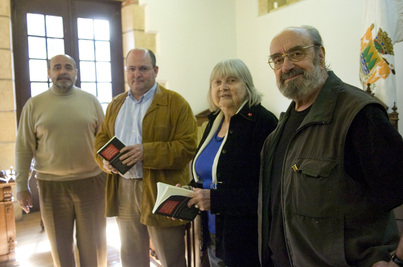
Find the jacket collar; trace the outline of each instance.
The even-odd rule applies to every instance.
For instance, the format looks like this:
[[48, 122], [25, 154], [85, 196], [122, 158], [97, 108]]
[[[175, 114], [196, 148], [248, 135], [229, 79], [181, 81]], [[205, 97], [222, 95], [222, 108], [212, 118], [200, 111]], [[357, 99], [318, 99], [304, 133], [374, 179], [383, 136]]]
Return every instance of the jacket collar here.
[[[256, 115], [257, 113], [257, 108], [262, 104], [258, 104], [251, 107], [249, 107], [249, 105], [247, 101], [245, 101], [242, 105], [241, 107], [233, 117], [238, 116], [240, 116], [248, 120], [252, 121], [256, 121], [257, 119]], [[208, 118], [210, 121], [216, 118], [220, 112], [222, 111], [218, 110], [214, 112], [213, 112], [208, 115]]]
[[157, 105], [168, 105], [168, 100], [166, 96], [167, 95], [166, 88], [158, 84], [157, 85], [156, 91], [154, 96], [154, 100], [153, 102]]
[[251, 107], [250, 108], [248, 103], [245, 103], [245, 104], [238, 113], [241, 116], [247, 120], [253, 121], [256, 122], [257, 118], [257, 111], [259, 105], [260, 107], [260, 104], [255, 105]]
[[151, 112], [156, 109], [159, 107], [157, 106], [167, 106], [168, 104], [167, 92], [165, 88], [158, 84], [155, 92], [154, 97], [151, 104], [150, 105], [149, 110], [148, 108], [147, 113]]

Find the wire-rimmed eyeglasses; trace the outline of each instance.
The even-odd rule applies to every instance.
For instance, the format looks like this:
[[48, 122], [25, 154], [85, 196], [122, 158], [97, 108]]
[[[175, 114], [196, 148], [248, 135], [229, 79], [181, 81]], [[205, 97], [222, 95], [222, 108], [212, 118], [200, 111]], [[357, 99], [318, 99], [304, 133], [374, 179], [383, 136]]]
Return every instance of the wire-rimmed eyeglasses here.
[[268, 63], [273, 70], [275, 70], [279, 69], [283, 66], [285, 57], [287, 57], [290, 61], [295, 62], [297, 62], [303, 60], [307, 54], [306, 50], [312, 47], [316, 46], [316, 44], [312, 44], [314, 45], [303, 46], [305, 47], [299, 46], [297, 46], [290, 49], [290, 50], [283, 54], [278, 53], [273, 55], [269, 56]]
[[142, 72], [142, 74], [147, 72], [152, 69], [154, 68], [147, 66], [141, 66], [137, 68], [133, 66], [125, 66], [124, 69], [128, 72], [132, 74], [136, 72], [137, 69], [141, 74]]

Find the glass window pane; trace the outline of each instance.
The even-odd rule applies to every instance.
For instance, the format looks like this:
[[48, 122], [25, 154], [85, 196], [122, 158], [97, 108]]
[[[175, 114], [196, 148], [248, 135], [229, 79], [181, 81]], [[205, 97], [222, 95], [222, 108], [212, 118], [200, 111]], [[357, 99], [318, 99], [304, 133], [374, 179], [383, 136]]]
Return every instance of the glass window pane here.
[[46, 30], [47, 28], [46, 35], [49, 37], [63, 38], [64, 37], [63, 26], [63, 21], [62, 17], [58, 16], [51, 16], [47, 15], [46, 18]]
[[109, 27], [109, 21], [105, 20], [94, 20], [94, 31], [95, 39], [98, 40], [110, 40]]
[[100, 82], [111, 82], [111, 64], [108, 62], [97, 62], [96, 66], [97, 68], [97, 81]]
[[109, 103], [101, 103], [101, 104], [104, 114], [106, 114], [106, 111]]
[[81, 84], [81, 88], [82, 90], [94, 95], [95, 96], [97, 96], [96, 83], [86, 83], [82, 82]]
[[42, 59], [46, 59], [46, 39], [41, 37], [34, 37], [30, 36], [29, 38], [28, 36], [28, 46], [29, 58], [35, 58]]
[[48, 46], [48, 57], [49, 59], [56, 55], [65, 54], [64, 40], [62, 39], [57, 39], [49, 38], [48, 40], [47, 38]]
[[96, 60], [99, 61], [110, 61], [110, 43], [105, 41], [97, 41], [95, 42], [96, 50]]
[[94, 42], [89, 40], [79, 40], [79, 59], [82, 60], [95, 60], [94, 55]]
[[91, 19], [78, 18], [77, 20], [78, 32], [78, 38], [81, 39], [94, 39], [93, 30], [93, 20]]
[[80, 64], [80, 73], [81, 81], [90, 81], [95, 82], [95, 62], [85, 62], [81, 61]]
[[30, 59], [29, 61], [29, 65], [30, 81], [39, 81], [43, 82], [48, 81], [47, 66], [47, 61], [45, 60], [34, 60]]
[[111, 83], [98, 83], [98, 100], [101, 102], [111, 102], [112, 98], [112, 87]]
[[31, 97], [38, 95], [48, 90], [48, 83], [31, 83]]
[[45, 28], [44, 15], [38, 14], [27, 13], [27, 31], [28, 35], [34, 35], [41, 36], [45, 36]]

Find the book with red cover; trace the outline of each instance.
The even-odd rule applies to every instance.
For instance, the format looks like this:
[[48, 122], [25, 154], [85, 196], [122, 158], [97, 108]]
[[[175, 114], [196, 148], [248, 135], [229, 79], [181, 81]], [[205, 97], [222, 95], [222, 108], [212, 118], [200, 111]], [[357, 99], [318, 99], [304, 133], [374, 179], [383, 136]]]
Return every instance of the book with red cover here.
[[109, 162], [114, 168], [118, 170], [121, 175], [125, 174], [133, 165], [128, 166], [130, 165], [123, 164], [121, 160], [118, 158], [123, 154], [119, 151], [126, 146], [124, 143], [115, 136], [114, 136], [101, 148], [96, 152], [103, 158]]
[[179, 219], [187, 220], [192, 221], [197, 215], [200, 210], [193, 206], [189, 208], [187, 204], [190, 199], [189, 195], [194, 191], [180, 187], [178, 187], [164, 183], [158, 182], [157, 185], [157, 197], [155, 205], [153, 209], [153, 214], [157, 214]]

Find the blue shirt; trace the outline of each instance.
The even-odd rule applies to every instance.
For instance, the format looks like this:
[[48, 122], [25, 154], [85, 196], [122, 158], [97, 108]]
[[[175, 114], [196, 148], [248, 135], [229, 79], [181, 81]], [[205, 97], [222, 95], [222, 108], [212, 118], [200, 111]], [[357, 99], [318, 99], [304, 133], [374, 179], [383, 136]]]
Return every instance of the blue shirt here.
[[[200, 154], [195, 163], [195, 170], [197, 174], [203, 181], [203, 189], [214, 189], [214, 185], [212, 183], [212, 170], [213, 162], [224, 138], [225, 137], [218, 137], [217, 134], [220, 129], [219, 128], [212, 139], [205, 148]], [[211, 233], [215, 234], [215, 215], [208, 211], [208, 226]]]
[[[156, 82], [153, 87], [147, 92], [138, 100], [132, 95], [130, 89], [128, 95], [118, 113], [115, 124], [115, 134], [126, 146], [130, 145], [141, 144], [142, 142], [142, 122], [145, 114], [152, 102], [157, 86]], [[141, 161], [135, 164], [130, 170], [123, 175], [124, 178], [143, 178], [142, 165]]]

